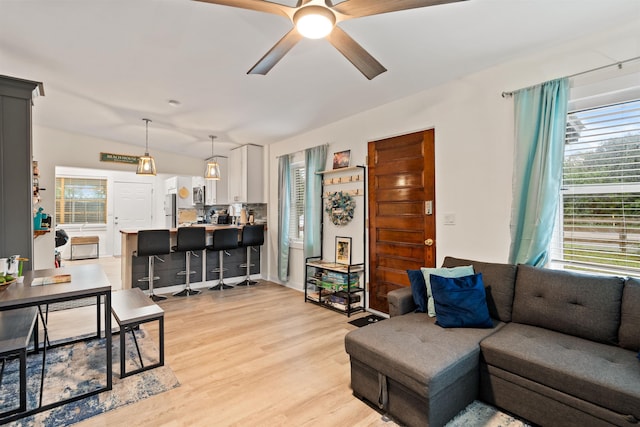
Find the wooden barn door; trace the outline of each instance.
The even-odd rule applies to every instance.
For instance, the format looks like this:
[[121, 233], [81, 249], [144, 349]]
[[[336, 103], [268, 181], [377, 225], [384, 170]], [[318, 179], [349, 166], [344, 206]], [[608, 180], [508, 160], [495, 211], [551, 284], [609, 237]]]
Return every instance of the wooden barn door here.
[[434, 130], [420, 132], [372, 142], [368, 142], [369, 211], [369, 307], [380, 312], [388, 313], [387, 293], [398, 288], [410, 286], [406, 270], [435, 266], [435, 183]]

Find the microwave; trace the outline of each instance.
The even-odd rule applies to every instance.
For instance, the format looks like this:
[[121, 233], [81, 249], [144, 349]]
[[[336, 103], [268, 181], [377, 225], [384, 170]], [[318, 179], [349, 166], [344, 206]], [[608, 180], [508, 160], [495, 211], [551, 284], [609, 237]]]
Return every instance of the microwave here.
[[204, 202], [204, 195], [205, 197], [204, 191], [205, 191], [203, 186], [198, 186], [193, 188], [193, 204], [203, 204]]

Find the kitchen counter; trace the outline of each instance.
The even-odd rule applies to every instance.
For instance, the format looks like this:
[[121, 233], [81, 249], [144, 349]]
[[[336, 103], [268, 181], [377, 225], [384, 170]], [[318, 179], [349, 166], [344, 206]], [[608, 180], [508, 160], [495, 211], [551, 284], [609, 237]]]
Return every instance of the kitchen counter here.
[[[210, 231], [212, 232], [217, 229], [232, 228], [238, 228], [240, 231], [243, 227], [243, 225], [223, 224], [191, 224], [190, 227], [205, 227], [208, 232]], [[121, 229], [120, 232], [124, 235], [129, 235], [133, 234], [137, 235], [139, 229]], [[170, 233], [173, 234], [177, 233], [177, 228], [170, 228]], [[265, 228], [266, 230], [266, 223]]]
[[[134, 253], [137, 249], [137, 241], [138, 229], [120, 229], [121, 237], [121, 246], [122, 250], [121, 267], [121, 277], [123, 289], [128, 289], [132, 287], [132, 282], [134, 258]], [[207, 244], [211, 244], [213, 240], [213, 232], [218, 229], [237, 228], [240, 239], [243, 226], [233, 225], [229, 224], [225, 225], [207, 224], [193, 224], [192, 227], [205, 227], [207, 232]], [[170, 228], [171, 246], [176, 246], [177, 228]], [[204, 269], [200, 277], [206, 278], [206, 272]], [[184, 257], [182, 254], [179, 258], [182, 260]], [[184, 264], [181, 268], [184, 269]], [[265, 230], [266, 232], [266, 223]]]

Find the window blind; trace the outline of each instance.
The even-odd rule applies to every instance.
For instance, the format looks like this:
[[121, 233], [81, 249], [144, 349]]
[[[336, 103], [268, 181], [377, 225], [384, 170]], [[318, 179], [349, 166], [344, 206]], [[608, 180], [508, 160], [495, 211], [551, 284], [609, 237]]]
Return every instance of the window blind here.
[[552, 262], [564, 268], [602, 273], [635, 276], [640, 277], [640, 100], [601, 107], [570, 112], [567, 121], [560, 210], [551, 252]]
[[107, 179], [102, 179], [58, 177], [56, 180], [56, 224], [106, 224], [107, 208]]
[[291, 172], [291, 182], [292, 196], [291, 211], [289, 227], [289, 233], [290, 239], [300, 241], [303, 239], [304, 229], [304, 207], [305, 183], [306, 169], [302, 166], [298, 166], [292, 165]]

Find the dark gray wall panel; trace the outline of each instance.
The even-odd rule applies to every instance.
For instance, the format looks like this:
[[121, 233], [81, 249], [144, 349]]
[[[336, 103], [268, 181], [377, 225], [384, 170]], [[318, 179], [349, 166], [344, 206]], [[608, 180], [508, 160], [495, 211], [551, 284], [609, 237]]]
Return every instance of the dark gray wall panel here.
[[0, 208], [0, 258], [18, 254], [31, 260], [24, 265], [25, 270], [32, 270], [33, 250], [32, 175], [31, 167], [32, 157], [32, 136], [31, 123], [32, 93], [40, 84], [36, 82], [27, 81], [4, 76], [0, 76], [0, 198], [2, 202]]

